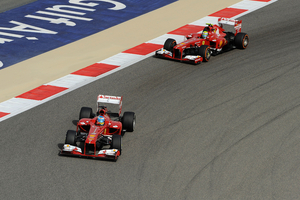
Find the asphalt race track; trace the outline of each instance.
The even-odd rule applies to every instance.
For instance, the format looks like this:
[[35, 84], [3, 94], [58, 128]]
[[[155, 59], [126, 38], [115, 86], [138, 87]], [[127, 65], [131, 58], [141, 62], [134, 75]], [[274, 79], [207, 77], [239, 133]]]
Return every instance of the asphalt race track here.
[[[1, 176], [0, 199], [181, 199], [300, 199], [300, 138], [299, 134], [300, 126], [300, 96], [299, 25], [300, 2], [295, 0], [277, 2], [242, 17], [243, 22], [242, 30], [250, 35], [250, 44], [246, 50], [235, 50], [211, 58], [209, 62], [196, 66], [152, 57], [65, 95], [2, 122], [0, 126], [1, 140]], [[65, 138], [65, 134], [68, 129], [75, 129], [74, 123], [78, 118], [80, 107], [85, 106], [96, 108], [96, 97], [99, 93], [111, 95], [123, 95], [123, 111], [135, 111], [137, 118], [137, 127], [133, 133], [126, 133], [122, 141], [122, 155], [116, 163], [91, 159], [83, 159], [57, 156]]]
[[9, 0], [0, 0], [0, 6], [1, 4], [0, 11], [1, 12], [2, 12], [16, 8], [29, 3], [36, 1], [37, 0], [17, 0], [19, 1], [13, 0], [15, 1]]

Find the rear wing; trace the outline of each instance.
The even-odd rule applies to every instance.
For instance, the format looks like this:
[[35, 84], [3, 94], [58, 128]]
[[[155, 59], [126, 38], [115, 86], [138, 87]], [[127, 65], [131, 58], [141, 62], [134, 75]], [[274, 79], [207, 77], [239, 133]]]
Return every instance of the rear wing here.
[[219, 26], [222, 26], [223, 24], [230, 25], [234, 26], [234, 28], [236, 31], [235, 35], [240, 32], [241, 32], [242, 20], [236, 20], [229, 18], [220, 17], [218, 20]]
[[99, 94], [97, 100], [97, 108], [103, 104], [103, 103], [108, 104], [118, 104], [119, 106], [119, 116], [121, 115], [122, 107], [122, 102], [123, 96], [119, 97], [120, 96], [115, 96], [103, 95]]

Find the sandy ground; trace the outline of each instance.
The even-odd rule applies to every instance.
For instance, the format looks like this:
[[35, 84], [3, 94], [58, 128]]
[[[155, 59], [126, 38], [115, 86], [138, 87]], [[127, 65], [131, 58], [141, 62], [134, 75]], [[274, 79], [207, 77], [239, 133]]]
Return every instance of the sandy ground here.
[[170, 31], [197, 20], [219, 10], [241, 1], [239, 0], [212, 0], [208, 1], [198, 0], [179, 0], [179, 1], [164, 7], [123, 23], [119, 25], [80, 40], [24, 61], [4, 69], [0, 70], [0, 102], [7, 100], [25, 92], [52, 81], [80, 69], [105, 59], [118, 53], [164, 34]]

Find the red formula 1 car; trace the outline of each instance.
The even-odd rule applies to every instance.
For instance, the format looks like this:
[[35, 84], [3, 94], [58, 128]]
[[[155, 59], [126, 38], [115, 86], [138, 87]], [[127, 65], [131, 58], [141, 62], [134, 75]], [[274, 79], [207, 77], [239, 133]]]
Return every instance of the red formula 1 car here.
[[[65, 143], [59, 155], [66, 155], [84, 157], [103, 158], [115, 160], [121, 155], [121, 139], [125, 132], [133, 132], [135, 127], [136, 117], [134, 112], [124, 112], [123, 116], [121, 116], [122, 104], [122, 97], [115, 96], [99, 95], [97, 101], [97, 111], [95, 115], [90, 107], [82, 107], [80, 111], [79, 118], [77, 125], [76, 131], [68, 130], [66, 136]], [[119, 112], [112, 112], [108, 110], [106, 106], [108, 104], [114, 104], [119, 106]]]
[[[186, 40], [178, 44], [177, 45], [176, 40], [170, 38], [166, 40], [162, 49], [156, 51], [155, 55], [158, 57], [167, 58], [175, 60], [197, 64], [201, 63], [202, 61], [206, 62], [210, 60], [211, 55], [216, 55], [222, 52], [230, 50], [234, 48], [244, 49], [247, 48], [249, 41], [249, 36], [245, 33], [241, 33], [241, 28], [242, 20], [236, 20], [222, 17], [218, 19], [218, 25], [209, 24], [205, 27], [201, 33], [193, 33], [186, 36]], [[223, 29], [223, 24], [233, 25], [236, 33], [230, 32], [225, 32], [225, 29]]]

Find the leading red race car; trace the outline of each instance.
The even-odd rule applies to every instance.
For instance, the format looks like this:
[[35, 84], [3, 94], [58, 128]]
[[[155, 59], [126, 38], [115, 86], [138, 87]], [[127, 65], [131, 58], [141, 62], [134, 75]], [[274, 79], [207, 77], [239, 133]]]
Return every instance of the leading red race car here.
[[[222, 17], [218, 19], [218, 25], [214, 24], [206, 24], [209, 25], [205, 27], [201, 33], [193, 33], [186, 36], [186, 40], [178, 44], [177, 45], [176, 40], [170, 38], [166, 40], [162, 49], [156, 51], [155, 55], [158, 57], [166, 58], [175, 60], [197, 64], [201, 63], [202, 61], [206, 62], [210, 60], [211, 55], [216, 55], [221, 52], [230, 50], [234, 48], [245, 49], [247, 48], [249, 41], [249, 37], [246, 33], [242, 33], [241, 30], [242, 20], [236, 20]], [[225, 32], [225, 29], [223, 29], [223, 24], [233, 25], [236, 33], [230, 32]]]
[[[77, 125], [76, 131], [68, 130], [66, 136], [65, 143], [59, 155], [66, 155], [84, 157], [102, 158], [111, 159], [116, 161], [121, 154], [121, 139], [125, 132], [133, 132], [135, 127], [136, 120], [136, 116], [134, 112], [124, 112], [123, 116], [121, 116], [122, 106], [122, 97], [117, 96], [99, 95], [97, 101], [97, 111], [95, 115], [90, 107], [82, 107], [80, 111], [79, 118]], [[119, 108], [119, 112], [112, 112], [107, 109], [106, 104], [116, 104]]]

